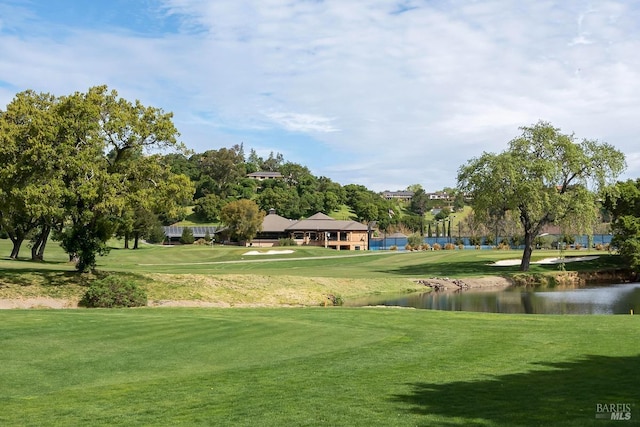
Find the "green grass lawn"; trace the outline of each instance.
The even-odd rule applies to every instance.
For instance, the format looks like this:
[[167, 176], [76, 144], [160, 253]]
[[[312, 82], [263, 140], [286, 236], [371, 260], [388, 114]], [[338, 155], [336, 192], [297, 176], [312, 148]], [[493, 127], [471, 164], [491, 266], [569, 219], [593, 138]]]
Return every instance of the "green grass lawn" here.
[[[150, 308], [124, 310], [0, 310], [0, 425], [191, 425], [472, 426], [602, 426], [610, 423], [595, 418], [596, 404], [631, 403], [633, 420], [614, 424], [633, 425], [640, 417], [638, 316], [567, 316], [501, 315], [402, 309], [318, 307], [329, 292], [347, 297], [419, 289], [412, 279], [423, 277], [465, 277], [515, 274], [517, 267], [493, 267], [492, 261], [521, 257], [519, 251], [443, 251], [404, 253], [339, 252], [320, 248], [295, 248], [294, 254], [247, 256], [249, 248], [196, 246], [180, 247], [144, 246], [138, 250], [123, 250], [115, 243], [110, 255], [99, 258], [99, 270], [136, 278], [152, 299], [183, 299], [226, 302], [231, 305], [260, 303], [266, 305], [299, 304], [316, 307], [212, 309]], [[0, 258], [0, 298], [43, 296], [78, 299], [92, 276], [75, 274], [64, 252], [52, 242], [43, 263]], [[603, 253], [583, 251], [564, 255], [602, 255], [597, 260], [567, 264], [568, 269], [595, 270], [619, 267], [619, 257]], [[557, 272], [557, 266], [532, 265], [533, 273]], [[533, 260], [558, 255], [557, 251], [535, 252]], [[8, 241], [0, 239], [0, 253], [10, 253]]]
[[[139, 250], [114, 249], [108, 256], [98, 258], [98, 268], [113, 271], [161, 272], [198, 274], [221, 273], [245, 273], [333, 277], [351, 277], [374, 278], [382, 276], [425, 277], [423, 275], [460, 277], [512, 274], [518, 271], [517, 266], [495, 268], [491, 263], [504, 259], [520, 259], [523, 251], [470, 250], [407, 252], [377, 251], [339, 251], [317, 247], [251, 248], [231, 246], [167, 246], [145, 245]], [[565, 256], [599, 255], [600, 259], [588, 262], [566, 264], [566, 270], [612, 268], [619, 267], [619, 258], [602, 251], [566, 251]], [[269, 249], [291, 249], [294, 253], [274, 255], [246, 255], [250, 250], [268, 252]], [[559, 270], [557, 265], [531, 265], [531, 273], [541, 273]], [[558, 251], [534, 251], [532, 261], [560, 255]]]
[[[520, 259], [523, 251], [511, 250], [471, 250], [406, 252], [382, 251], [339, 251], [316, 247], [294, 247], [272, 248], [225, 246], [191, 245], [186, 246], [150, 245], [143, 244], [136, 250], [122, 248], [121, 242], [112, 241], [110, 254], [97, 259], [99, 270], [110, 271], [185, 274], [243, 274], [248, 272], [252, 274], [295, 275], [304, 276], [376, 278], [381, 276], [425, 277], [423, 275], [459, 277], [513, 274], [519, 270], [517, 266], [501, 267], [497, 268], [491, 265], [495, 261], [506, 259]], [[0, 256], [0, 268], [23, 270], [48, 270], [73, 271], [73, 266], [68, 263], [68, 257], [55, 242], [51, 242], [45, 255], [46, 263], [34, 263], [27, 260], [28, 248], [23, 248], [21, 261], [16, 262]], [[565, 251], [564, 256], [599, 255], [599, 260], [566, 264], [567, 270], [614, 268], [620, 266], [618, 257], [602, 251]], [[558, 271], [558, 265], [541, 265], [531, 264], [531, 273], [540, 273]], [[249, 252], [258, 251], [267, 252], [271, 249], [291, 249], [294, 253], [271, 255], [245, 255]], [[532, 261], [560, 255], [557, 250], [534, 251]], [[0, 254], [8, 254], [10, 250], [9, 240], [0, 240]]]
[[612, 425], [634, 425], [640, 417], [640, 349], [638, 316], [570, 316], [500, 315], [420, 310], [416, 309], [333, 308], [235, 309], [28, 310], [0, 310], [0, 426], [139, 425], [366, 426], [604, 426], [610, 422], [594, 419], [597, 403], [631, 403], [633, 420]]

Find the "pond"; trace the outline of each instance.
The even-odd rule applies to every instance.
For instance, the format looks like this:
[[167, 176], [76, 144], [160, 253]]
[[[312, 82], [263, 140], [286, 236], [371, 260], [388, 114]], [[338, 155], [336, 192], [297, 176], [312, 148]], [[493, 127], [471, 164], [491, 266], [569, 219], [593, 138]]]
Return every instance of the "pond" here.
[[389, 297], [369, 298], [345, 302], [349, 306], [367, 306], [380, 305], [442, 310], [502, 313], [555, 314], [630, 314], [631, 309], [636, 314], [640, 315], [640, 283], [631, 283], [566, 290], [545, 289], [527, 290], [516, 288], [495, 291], [479, 290], [471, 290], [456, 292], [432, 292]]

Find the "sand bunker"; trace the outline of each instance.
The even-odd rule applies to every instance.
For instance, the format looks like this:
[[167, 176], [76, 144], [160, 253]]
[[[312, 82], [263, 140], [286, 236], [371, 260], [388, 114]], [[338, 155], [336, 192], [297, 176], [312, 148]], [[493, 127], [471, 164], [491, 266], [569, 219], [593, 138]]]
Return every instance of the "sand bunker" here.
[[269, 250], [265, 252], [258, 251], [254, 250], [255, 251], [250, 251], [243, 254], [244, 255], [274, 255], [285, 254], [289, 254], [295, 252], [292, 250]]
[[[547, 258], [531, 263], [534, 264], [555, 264], [564, 263], [593, 260], [599, 258], [599, 256], [584, 256], [582, 257], [576, 257], [554, 258]], [[510, 260], [503, 260], [497, 261], [490, 265], [499, 266], [508, 266], [519, 265], [522, 261], [519, 259], [512, 259]]]

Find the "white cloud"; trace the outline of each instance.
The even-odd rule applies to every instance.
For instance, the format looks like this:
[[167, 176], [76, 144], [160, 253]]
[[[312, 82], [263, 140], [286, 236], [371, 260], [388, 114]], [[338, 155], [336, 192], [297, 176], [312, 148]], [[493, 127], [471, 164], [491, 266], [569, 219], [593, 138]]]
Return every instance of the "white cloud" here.
[[[165, 0], [163, 11], [182, 22], [179, 31], [160, 37], [138, 37], [129, 32], [69, 29], [62, 38], [40, 38], [29, 34], [28, 25], [47, 25], [32, 18], [19, 20], [24, 34], [0, 33], [0, 79], [17, 90], [29, 88], [63, 94], [105, 82], [126, 96], [173, 111], [186, 144], [199, 151], [253, 139], [258, 146], [268, 146], [310, 165], [313, 171], [347, 183], [362, 183], [378, 190], [401, 188], [420, 182], [428, 190], [455, 185], [455, 172], [462, 163], [484, 151], [500, 151], [525, 126], [543, 119], [579, 136], [604, 140], [635, 157], [637, 120], [640, 109], [640, 48], [639, 11], [631, 2], [607, 0], [588, 8], [580, 0], [550, 1], [494, 1], [404, 2], [390, 1], [190, 0]], [[279, 148], [273, 145], [281, 132], [290, 132], [284, 144]], [[9, 102], [7, 87], [0, 89], [0, 102]], [[628, 173], [640, 173], [633, 156]], [[291, 143], [296, 136], [314, 144]]]
[[331, 124], [333, 119], [309, 114], [273, 112], [271, 113], [265, 113], [266, 117], [288, 130], [296, 132], [319, 132], [323, 133], [332, 132], [336, 132], [339, 130]]

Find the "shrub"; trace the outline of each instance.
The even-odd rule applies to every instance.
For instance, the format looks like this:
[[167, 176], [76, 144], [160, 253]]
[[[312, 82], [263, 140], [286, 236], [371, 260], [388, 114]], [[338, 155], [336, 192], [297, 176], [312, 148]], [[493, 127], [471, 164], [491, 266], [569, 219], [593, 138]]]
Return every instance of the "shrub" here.
[[480, 246], [482, 241], [482, 238], [479, 236], [473, 236], [469, 237], [469, 244], [475, 246]]
[[[331, 306], [341, 306], [345, 303], [342, 297], [338, 295], [329, 294], [328, 296], [327, 294], [327, 300]], [[327, 306], [326, 302], [324, 305]]]
[[184, 227], [180, 238], [179, 240], [181, 244], [193, 244], [195, 240], [194, 237], [192, 229], [188, 227]]
[[446, 243], [444, 247], [445, 250], [455, 250], [456, 247], [455, 244], [451, 243]]
[[560, 239], [560, 241], [567, 244], [567, 245], [571, 245], [575, 243], [575, 236], [568, 234], [563, 234]]
[[510, 242], [511, 245], [516, 248], [523, 244], [524, 240], [524, 236], [523, 236], [516, 235], [511, 237]]
[[538, 236], [534, 238], [534, 244], [537, 249], [549, 249], [553, 248], [553, 238], [550, 236]]
[[202, 238], [200, 238], [193, 243], [196, 245], [207, 245], [208, 243], [208, 241]]
[[413, 247], [409, 244], [407, 243], [405, 246], [405, 250], [409, 251], [413, 250]]
[[389, 250], [393, 251], [397, 251], [398, 249], [397, 245], [393, 245], [391, 246], [390, 246]]
[[423, 243], [423, 237], [418, 233], [414, 233], [407, 237], [407, 245], [414, 249], [419, 249], [420, 247]]
[[157, 244], [162, 243], [165, 239], [165, 235], [163, 227], [161, 225], [157, 225], [152, 227], [149, 231], [147, 236], [146, 241], [151, 244]]
[[434, 243], [432, 247], [432, 248], [434, 251], [437, 250], [441, 250], [442, 248], [442, 246], [438, 243]]
[[426, 244], [421, 245], [421, 249], [427, 251], [431, 249], [431, 247], [428, 243], [424, 243]]
[[144, 290], [140, 289], [135, 281], [122, 277], [111, 275], [93, 282], [90, 286], [80, 302], [80, 305], [87, 307], [102, 308], [136, 307], [147, 305], [147, 296]]
[[282, 238], [278, 239], [278, 246], [296, 246], [297, 244], [295, 240], [295, 239], [288, 237], [290, 238]]

